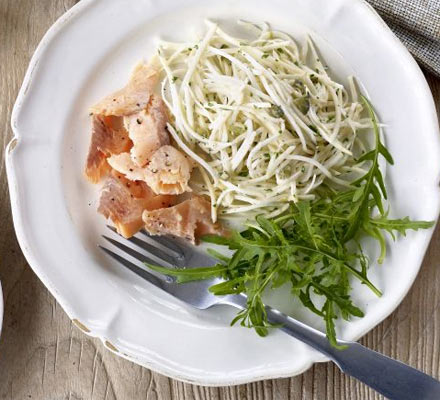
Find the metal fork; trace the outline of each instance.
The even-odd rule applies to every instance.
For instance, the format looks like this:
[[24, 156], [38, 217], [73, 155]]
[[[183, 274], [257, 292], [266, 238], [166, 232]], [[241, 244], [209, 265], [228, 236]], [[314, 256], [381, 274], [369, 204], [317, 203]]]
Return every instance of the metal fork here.
[[[378, 353], [363, 346], [358, 343], [339, 340], [338, 343], [347, 347], [341, 351], [331, 346], [323, 333], [278, 311], [270, 306], [266, 306], [268, 320], [273, 323], [281, 325], [280, 329], [289, 335], [307, 344], [325, 355], [335, 363], [345, 373], [356, 378], [390, 399], [394, 400], [440, 400], [440, 382], [425, 374], [407, 365]], [[100, 245], [101, 249], [111, 257], [150, 283], [182, 301], [189, 304], [198, 309], [207, 309], [218, 304], [226, 304], [241, 309], [245, 308], [247, 300], [245, 295], [215, 296], [208, 291], [209, 287], [222, 281], [220, 278], [184, 283], [176, 283], [174, 278], [152, 271], [147, 270], [143, 263], [147, 263], [169, 267], [193, 267], [214, 265], [217, 261], [208, 255], [200, 252], [190, 245], [178, 240], [171, 238], [151, 236], [144, 231], [139, 235], [126, 240], [120, 236], [117, 240], [103, 234], [104, 239], [121, 251], [123, 255]], [[114, 232], [114, 228], [108, 227]]]

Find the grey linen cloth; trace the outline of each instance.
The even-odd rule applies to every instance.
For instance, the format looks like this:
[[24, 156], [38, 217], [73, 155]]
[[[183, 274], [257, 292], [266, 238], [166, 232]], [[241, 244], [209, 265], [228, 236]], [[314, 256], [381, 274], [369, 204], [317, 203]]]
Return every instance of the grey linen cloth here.
[[403, 43], [413, 55], [426, 69], [440, 77], [440, 0], [366, 0], [373, 6]]

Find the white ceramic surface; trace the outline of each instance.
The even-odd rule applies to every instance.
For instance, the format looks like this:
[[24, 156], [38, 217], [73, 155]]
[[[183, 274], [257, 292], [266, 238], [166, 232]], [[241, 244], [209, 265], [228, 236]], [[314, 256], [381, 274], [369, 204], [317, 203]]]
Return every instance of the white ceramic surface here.
[[[414, 60], [372, 9], [361, 0], [165, 0], [83, 0], [59, 20], [44, 37], [32, 60], [13, 113], [12, 122], [15, 137], [7, 152], [7, 168], [15, 228], [23, 251], [31, 266], [72, 319], [77, 319], [90, 330], [90, 334], [112, 344], [122, 356], [174, 378], [206, 385], [224, 385], [298, 374], [325, 358], [301, 343], [277, 331], [265, 338], [258, 337], [252, 330], [228, 326], [235, 310], [220, 307], [205, 311], [197, 311], [164, 294], [105, 257], [95, 247], [104, 228], [104, 220], [96, 214], [96, 187], [85, 182], [82, 173], [89, 139], [87, 107], [99, 98], [124, 84], [134, 63], [152, 53], [156, 36], [181, 40], [191, 36], [192, 29], [201, 30], [205, 16], [218, 21], [232, 29], [232, 22], [239, 18], [255, 21], [268, 21], [276, 28], [290, 33], [301, 41], [306, 32], [312, 35], [335, 76], [341, 79], [353, 72], [366, 89], [382, 120], [387, 126], [385, 133], [387, 143], [397, 164], [386, 172], [393, 214], [428, 220], [437, 219], [439, 208], [439, 182], [440, 148], [437, 118], [428, 85]], [[385, 294], [379, 299], [358, 284], [353, 284], [355, 301], [367, 312], [364, 318], [338, 324], [338, 335], [345, 339], [357, 339], [390, 314], [404, 297], [415, 278], [432, 234], [431, 230], [409, 234], [390, 246], [386, 263], [379, 267], [373, 264], [371, 279]], [[267, 301], [321, 329], [321, 322], [294, 303], [285, 303], [282, 296]]]

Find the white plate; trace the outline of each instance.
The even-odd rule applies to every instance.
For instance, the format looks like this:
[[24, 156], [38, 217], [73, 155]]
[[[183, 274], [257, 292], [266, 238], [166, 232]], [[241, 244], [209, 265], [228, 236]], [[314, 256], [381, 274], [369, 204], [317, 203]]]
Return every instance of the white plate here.
[[[439, 132], [432, 97], [423, 75], [413, 59], [372, 9], [361, 0], [210, 0], [83, 0], [58, 21], [45, 37], [34, 55], [14, 110], [12, 121], [15, 137], [8, 150], [7, 167], [15, 227], [23, 252], [32, 267], [72, 319], [78, 320], [119, 355], [174, 378], [206, 385], [224, 385], [298, 374], [324, 358], [301, 343], [277, 331], [266, 338], [260, 338], [252, 331], [237, 327], [228, 327], [235, 310], [221, 307], [206, 311], [196, 311], [152, 287], [101, 254], [96, 247], [105, 222], [96, 213], [96, 188], [86, 183], [82, 174], [89, 138], [88, 106], [104, 95], [124, 84], [133, 65], [153, 51], [155, 35], [181, 40], [189, 36], [192, 29], [201, 29], [203, 18], [208, 17], [229, 25], [238, 18], [269, 22], [276, 28], [290, 33], [301, 40], [307, 31], [312, 35], [335, 75], [341, 79], [353, 71], [367, 90], [383, 122], [387, 124], [386, 139], [397, 164], [387, 172], [393, 210], [396, 215], [435, 221], [439, 211], [439, 193], [438, 189], [440, 157]], [[411, 233], [392, 245], [385, 265], [371, 269], [371, 278], [385, 293], [380, 300], [359, 285], [354, 285], [356, 302], [366, 311], [366, 317], [338, 325], [339, 336], [346, 339], [358, 339], [392, 312], [406, 294], [417, 274], [432, 231]], [[296, 304], [285, 304], [279, 299], [270, 299], [278, 306], [316, 326], [321, 326], [319, 321], [305, 312]]]

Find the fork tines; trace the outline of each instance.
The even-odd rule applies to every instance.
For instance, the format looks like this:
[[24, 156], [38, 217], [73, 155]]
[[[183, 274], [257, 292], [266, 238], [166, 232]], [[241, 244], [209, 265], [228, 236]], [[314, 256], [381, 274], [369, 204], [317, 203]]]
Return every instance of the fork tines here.
[[[127, 239], [120, 236], [113, 238], [106, 235], [101, 235], [105, 240], [113, 246], [122, 251], [122, 255], [118, 254], [106, 247], [98, 245], [105, 253], [137, 274], [141, 276], [157, 286], [162, 287], [163, 283], [173, 281], [173, 279], [155, 272], [150, 272], [143, 266], [134, 263], [129, 260], [130, 256], [138, 262], [151, 264], [166, 267], [181, 267], [185, 259], [185, 253], [172, 239], [166, 238], [151, 237], [148, 233], [142, 231], [143, 235], [142, 239], [136, 236]], [[115, 227], [107, 226], [112, 232], [117, 233]]]
[[[128, 238], [124, 238], [118, 235], [118, 240], [112, 239], [105, 235], [102, 235], [105, 239], [117, 247], [133, 256], [135, 258], [141, 261], [164, 266], [169, 266], [162, 263], [165, 263], [174, 266], [180, 266], [184, 260], [185, 256], [184, 251], [171, 239], [163, 237], [149, 235], [147, 232], [141, 230], [142, 238], [135, 236]], [[117, 233], [116, 228], [106, 225], [110, 230]], [[132, 244], [135, 246], [128, 246], [123, 244], [124, 241]], [[142, 250], [142, 254], [133, 249], [137, 248]], [[157, 258], [157, 261], [152, 261], [151, 256], [154, 256], [153, 259]]]
[[98, 247], [115, 260], [129, 269], [136, 274], [158, 287], [164, 289], [164, 285], [173, 281], [171, 278], [158, 274], [154, 274], [143, 268], [131, 262], [123, 257], [101, 245], [98, 245]]

